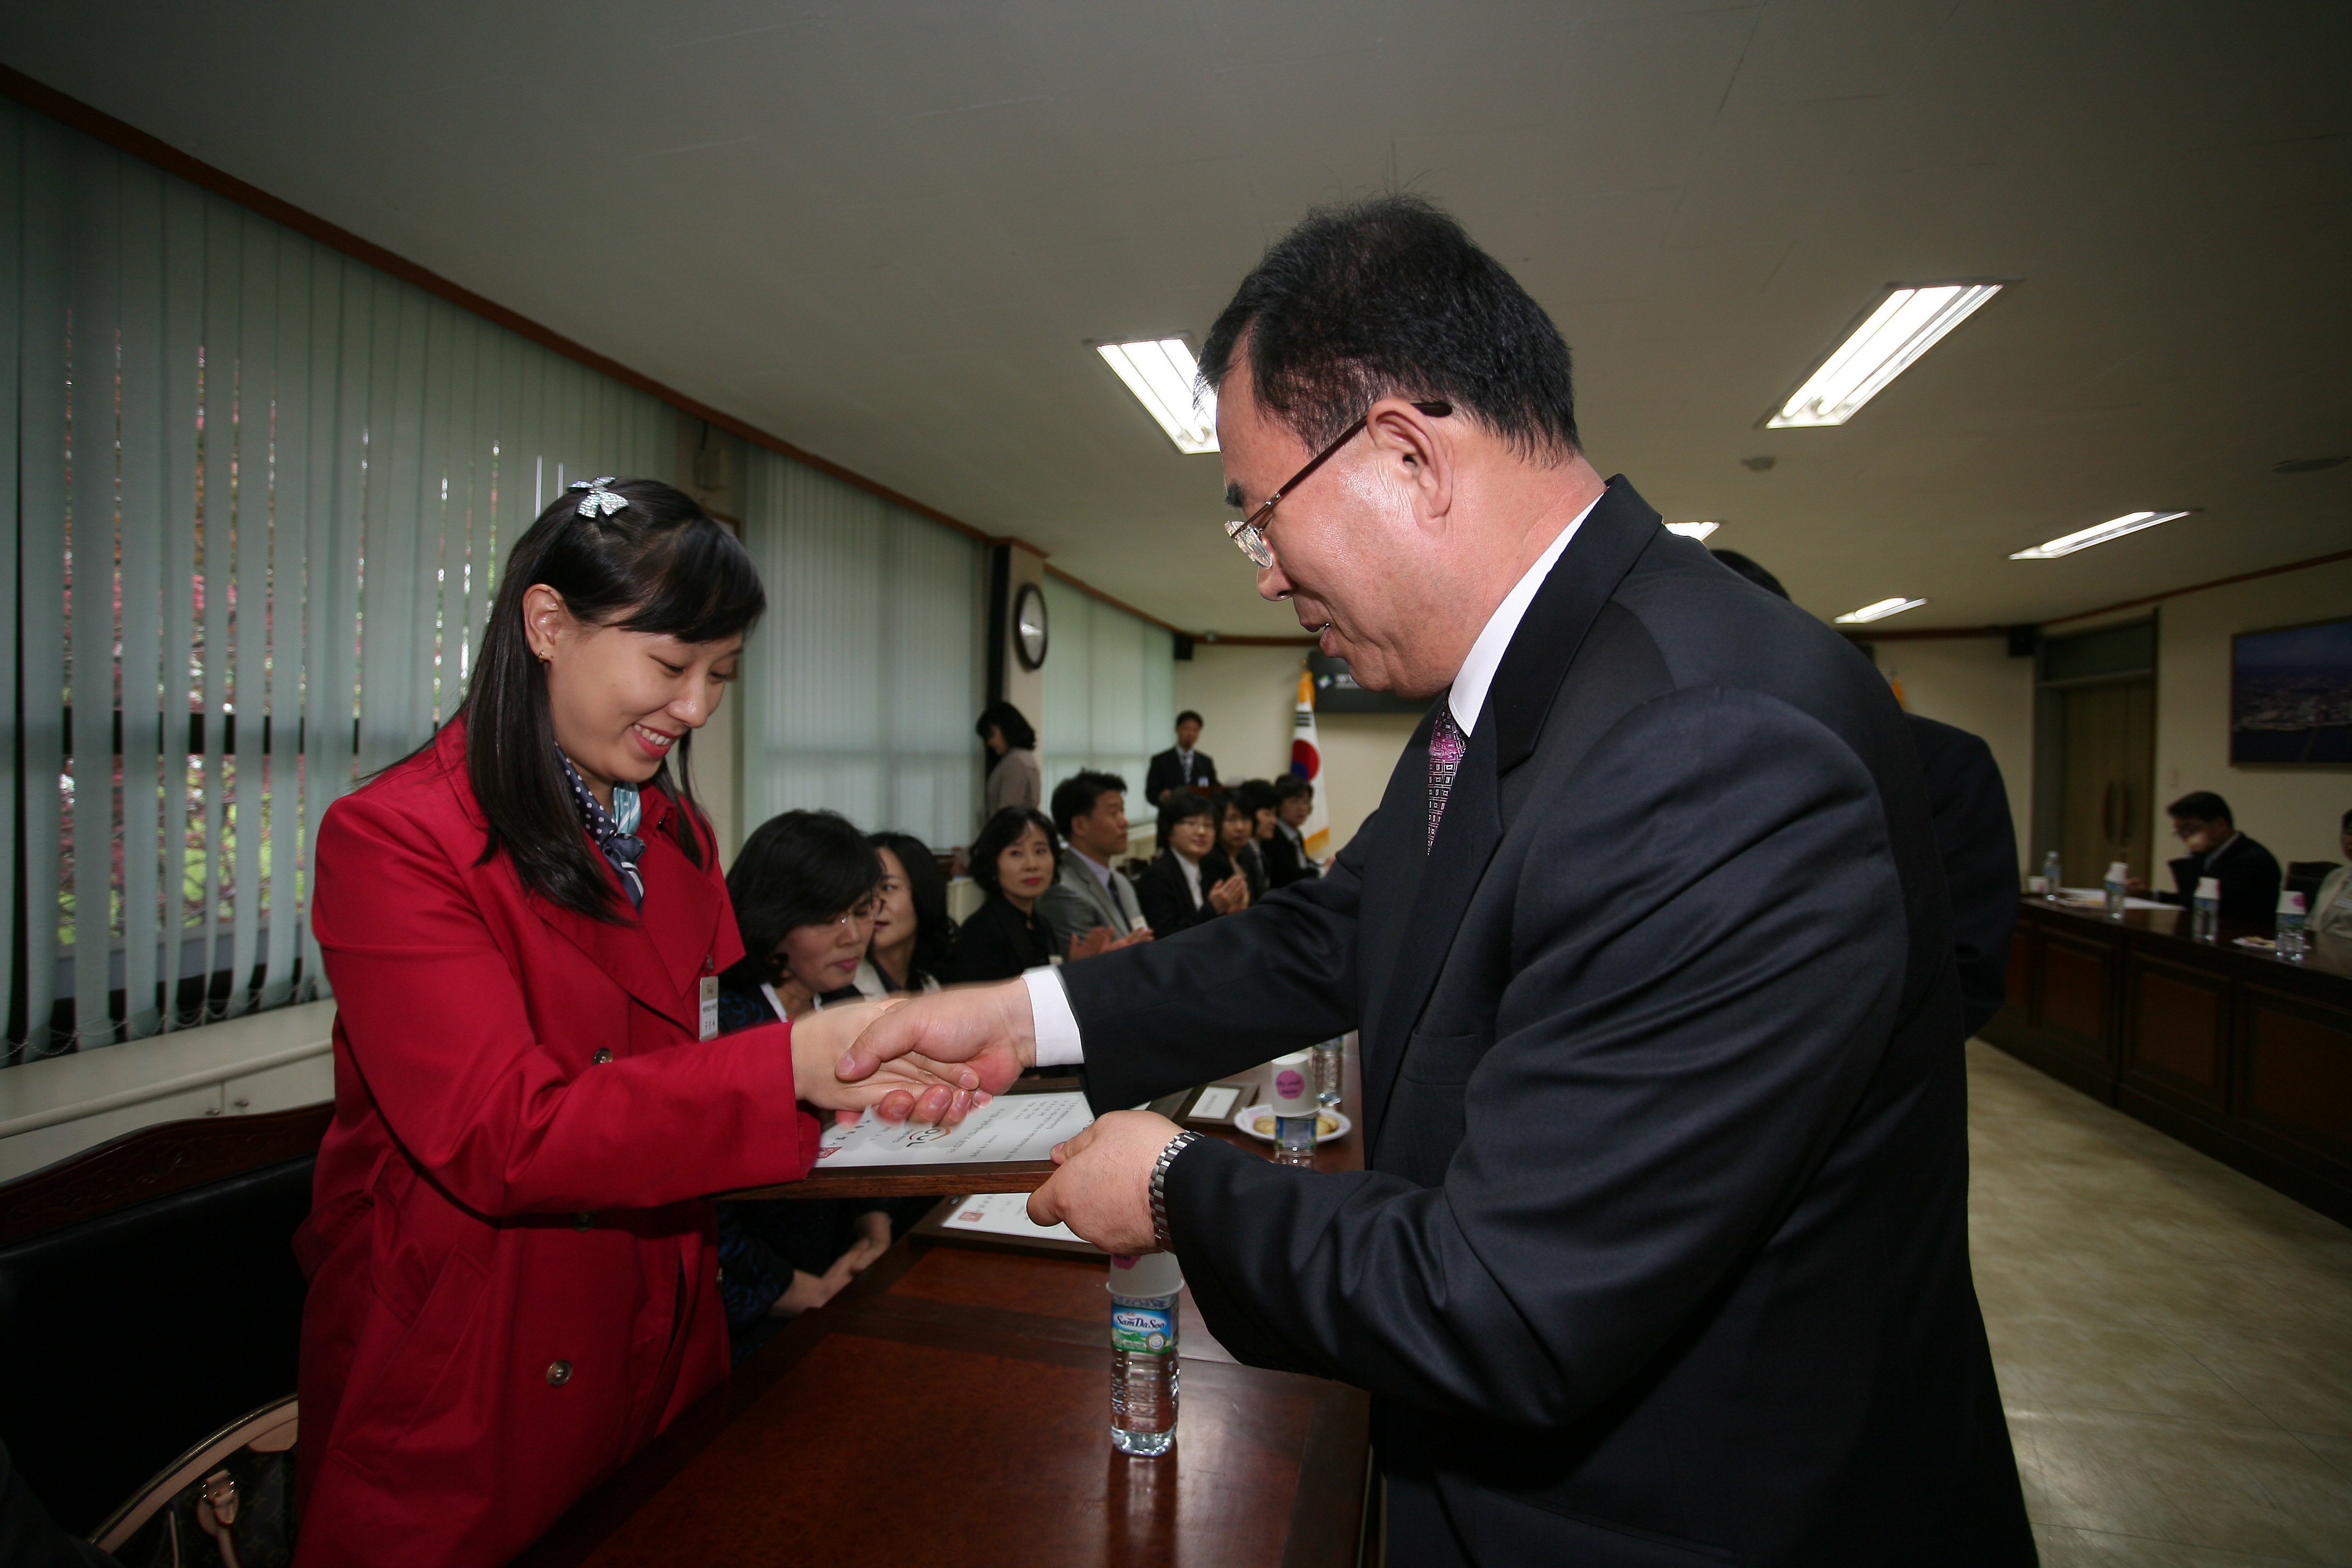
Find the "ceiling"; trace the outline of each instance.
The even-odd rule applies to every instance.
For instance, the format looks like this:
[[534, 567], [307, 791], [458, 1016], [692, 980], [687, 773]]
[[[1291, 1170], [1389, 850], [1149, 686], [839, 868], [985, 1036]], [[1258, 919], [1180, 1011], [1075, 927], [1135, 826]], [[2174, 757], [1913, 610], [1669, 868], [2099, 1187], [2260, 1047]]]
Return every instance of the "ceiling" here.
[[[362, 5], [86, 0], [0, 13], [0, 60], [691, 395], [975, 525], [1034, 541], [1067, 572], [1177, 625], [1244, 635], [1295, 631], [1221, 535], [1218, 459], [1178, 455], [1086, 345], [1097, 340], [1202, 332], [1261, 249], [1315, 203], [1397, 184], [1450, 207], [1547, 307], [1575, 351], [1587, 451], [1673, 517], [1722, 521], [1715, 543], [1754, 554], [1824, 616], [1896, 594], [1930, 599], [1888, 627], [2028, 622], [2352, 546], [2352, 468], [2280, 476], [2277, 461], [2351, 453], [2351, 101], [2341, 75], [2352, 14], [2343, 4], [2052, 4], [2052, 0], [1456, 1], [797, 4], [773, 0], [386, 0]], [[1763, 431], [1759, 422], [1887, 282], [2020, 279], [1841, 428]], [[2057, 562], [2011, 563], [2009, 552], [2133, 510], [2179, 507], [2196, 515]]]

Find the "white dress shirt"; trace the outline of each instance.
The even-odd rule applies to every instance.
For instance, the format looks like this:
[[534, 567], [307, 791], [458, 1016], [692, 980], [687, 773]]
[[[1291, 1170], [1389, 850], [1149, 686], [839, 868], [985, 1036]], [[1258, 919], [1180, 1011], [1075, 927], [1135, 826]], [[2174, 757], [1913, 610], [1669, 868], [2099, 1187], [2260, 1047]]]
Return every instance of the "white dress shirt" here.
[[[1544, 552], [1530, 565], [1490, 616], [1456, 675], [1447, 699], [1456, 722], [1465, 738], [1473, 731], [1499, 665], [1530, 604], [1591, 511], [1591, 504], [1566, 525]], [[1041, 967], [1024, 973], [1033, 1008], [1036, 1067], [1077, 1065], [1085, 1059], [1079, 1028], [1063, 984], [1052, 969]], [[1197, 868], [1187, 868], [1194, 884], [1197, 906]]]

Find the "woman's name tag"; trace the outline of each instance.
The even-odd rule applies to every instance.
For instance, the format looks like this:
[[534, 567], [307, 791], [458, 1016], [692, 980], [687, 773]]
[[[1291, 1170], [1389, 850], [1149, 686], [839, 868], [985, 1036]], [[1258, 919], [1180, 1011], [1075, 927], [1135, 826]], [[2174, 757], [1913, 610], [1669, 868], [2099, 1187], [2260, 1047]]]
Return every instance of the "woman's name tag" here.
[[699, 979], [699, 1039], [707, 1041], [719, 1037], [719, 982], [717, 974], [704, 974]]

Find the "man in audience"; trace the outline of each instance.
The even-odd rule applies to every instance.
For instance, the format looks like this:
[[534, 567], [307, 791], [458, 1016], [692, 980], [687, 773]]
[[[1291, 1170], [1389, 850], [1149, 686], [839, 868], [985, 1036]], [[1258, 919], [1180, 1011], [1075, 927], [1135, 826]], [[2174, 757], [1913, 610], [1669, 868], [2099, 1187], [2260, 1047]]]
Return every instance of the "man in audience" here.
[[1133, 884], [1113, 866], [1129, 849], [1129, 827], [1124, 808], [1124, 779], [1105, 772], [1084, 770], [1064, 781], [1053, 791], [1051, 816], [1068, 845], [1061, 856], [1057, 879], [1038, 900], [1038, 914], [1052, 930], [1056, 950], [1078, 958], [1150, 938], [1151, 932], [1144, 920]]
[[1276, 889], [1319, 875], [1319, 868], [1307, 855], [1301, 827], [1312, 811], [1315, 791], [1312, 783], [1287, 773], [1271, 782], [1276, 817], [1275, 834], [1261, 845], [1269, 888]]
[[[2004, 783], [1990, 748], [1980, 738], [1950, 725], [1906, 712], [1904, 717], [1926, 781], [1936, 839], [1952, 904], [1954, 946], [1962, 990], [1964, 1030], [1972, 1036], [1999, 1011], [2005, 1000], [2007, 966], [2021, 893], [2013, 825]], [[1749, 582], [1785, 599], [1790, 597], [1774, 574], [1741, 552], [1716, 549], [1713, 558]]]
[[1153, 756], [1149, 766], [1146, 787], [1147, 800], [1155, 807], [1162, 804], [1170, 791], [1192, 785], [1213, 786], [1218, 783], [1213, 758], [1195, 750], [1203, 724], [1200, 713], [1188, 710], [1179, 714], [1175, 722], [1176, 746]]
[[[2330, 871], [2321, 884], [2309, 907], [2308, 928], [2316, 934], [2352, 941], [2352, 863]], [[2339, 822], [2339, 847], [2348, 862], [2352, 862], [2352, 811], [2347, 811]]]
[[[2160, 901], [2179, 905], [2192, 904], [2200, 879], [2210, 877], [2220, 881], [2220, 915], [2227, 920], [2268, 923], [2273, 917], [2283, 879], [2281, 866], [2268, 849], [2236, 830], [2228, 803], [2212, 791], [2195, 791], [2168, 806], [2173, 832], [2189, 853], [2168, 863], [2176, 884], [2173, 891], [2155, 894]], [[2147, 884], [2134, 878], [2131, 890], [2145, 893]]]

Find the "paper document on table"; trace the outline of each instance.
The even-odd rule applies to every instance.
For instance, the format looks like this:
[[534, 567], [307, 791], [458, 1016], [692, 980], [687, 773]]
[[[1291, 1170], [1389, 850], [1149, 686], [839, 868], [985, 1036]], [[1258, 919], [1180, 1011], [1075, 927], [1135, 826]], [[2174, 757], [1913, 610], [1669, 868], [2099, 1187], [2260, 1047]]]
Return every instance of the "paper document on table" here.
[[1083, 1240], [1065, 1225], [1037, 1226], [1027, 1217], [1027, 1194], [1010, 1193], [980, 1194], [959, 1200], [950, 1214], [940, 1222], [942, 1228], [1012, 1237], [1032, 1240], [1049, 1239], [1076, 1242]]
[[1055, 1145], [1078, 1134], [1094, 1118], [1083, 1092], [1002, 1095], [953, 1128], [879, 1120], [870, 1109], [856, 1124], [826, 1130], [816, 1157], [820, 1169], [917, 1164], [1047, 1161]]

